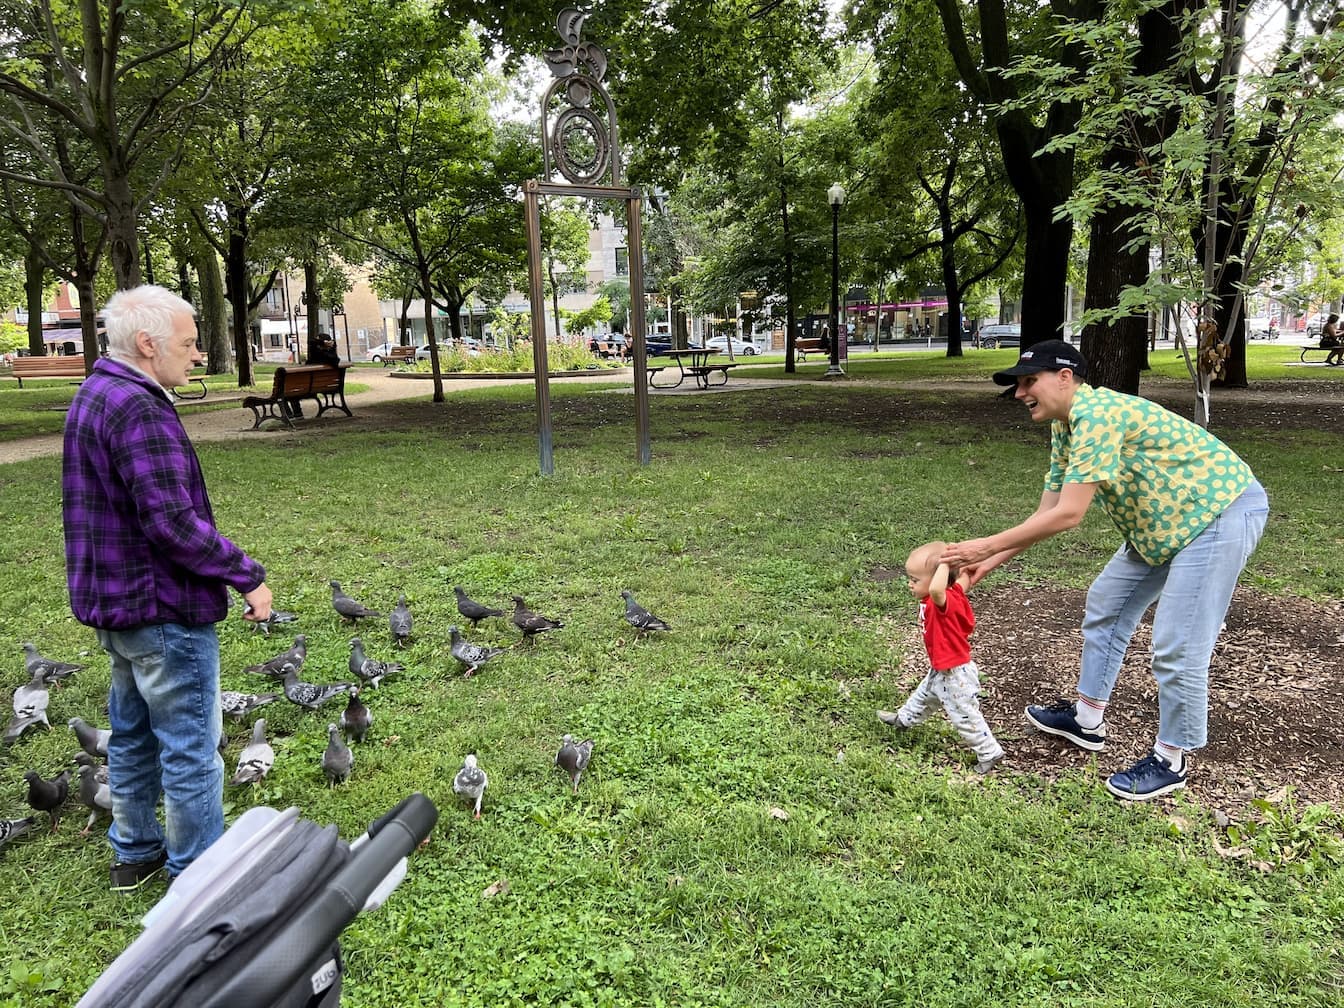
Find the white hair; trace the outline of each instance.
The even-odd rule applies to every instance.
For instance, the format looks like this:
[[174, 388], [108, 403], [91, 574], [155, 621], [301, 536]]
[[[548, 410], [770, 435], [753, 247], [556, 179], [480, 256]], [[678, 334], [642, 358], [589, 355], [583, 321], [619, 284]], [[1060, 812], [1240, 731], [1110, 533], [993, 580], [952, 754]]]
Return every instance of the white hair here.
[[157, 346], [161, 346], [173, 335], [175, 319], [184, 314], [195, 318], [196, 311], [193, 305], [167, 289], [154, 285], [144, 285], [117, 292], [107, 302], [101, 313], [105, 325], [109, 357], [126, 362], [137, 360], [136, 339], [138, 333], [146, 332]]

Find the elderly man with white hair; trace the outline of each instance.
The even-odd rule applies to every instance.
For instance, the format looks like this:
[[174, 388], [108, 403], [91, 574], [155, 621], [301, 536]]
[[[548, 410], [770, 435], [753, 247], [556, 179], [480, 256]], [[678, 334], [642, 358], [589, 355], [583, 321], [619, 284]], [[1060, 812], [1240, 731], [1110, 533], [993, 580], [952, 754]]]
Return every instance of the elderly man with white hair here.
[[[109, 348], [73, 399], [64, 430], [63, 503], [67, 578], [73, 612], [79, 621], [94, 628], [111, 664], [109, 770], [113, 809], [111, 887], [116, 892], [136, 889], [166, 866], [170, 879], [178, 875], [223, 833], [223, 763], [217, 748], [222, 729], [217, 622], [228, 614], [228, 587], [242, 594], [247, 620], [267, 620], [272, 599], [263, 567], [217, 530], [199, 462], [167, 390], [185, 383], [201, 358], [193, 306], [161, 286], [142, 286], [114, 294], [103, 310]], [[159, 823], [155, 808], [163, 794], [165, 825]]]

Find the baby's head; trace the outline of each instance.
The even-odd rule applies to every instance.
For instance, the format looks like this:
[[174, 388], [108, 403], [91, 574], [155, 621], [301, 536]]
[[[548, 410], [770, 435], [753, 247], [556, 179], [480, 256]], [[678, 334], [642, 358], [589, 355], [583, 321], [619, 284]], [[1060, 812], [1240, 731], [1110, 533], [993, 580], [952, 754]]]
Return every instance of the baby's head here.
[[[923, 599], [930, 595], [930, 583], [939, 565], [939, 560], [947, 545], [944, 541], [933, 541], [915, 548], [910, 554], [905, 564], [907, 580], [911, 592], [916, 598]], [[955, 579], [957, 572], [953, 571], [949, 577], [949, 582]]]

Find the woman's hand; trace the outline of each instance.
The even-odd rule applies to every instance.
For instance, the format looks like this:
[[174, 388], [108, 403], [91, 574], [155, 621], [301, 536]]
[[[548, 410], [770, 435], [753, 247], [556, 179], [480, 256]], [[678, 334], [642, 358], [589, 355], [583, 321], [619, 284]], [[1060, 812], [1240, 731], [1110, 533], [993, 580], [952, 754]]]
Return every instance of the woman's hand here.
[[980, 538], [948, 544], [942, 553], [941, 561], [952, 567], [964, 570], [969, 570], [994, 555], [996, 551], [991, 538]]

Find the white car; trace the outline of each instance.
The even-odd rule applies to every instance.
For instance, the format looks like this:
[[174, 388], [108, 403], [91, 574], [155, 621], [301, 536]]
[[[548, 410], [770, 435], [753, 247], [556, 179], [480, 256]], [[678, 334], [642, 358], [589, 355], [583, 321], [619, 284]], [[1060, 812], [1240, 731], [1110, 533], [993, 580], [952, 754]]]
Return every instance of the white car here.
[[725, 353], [729, 351], [729, 344], [731, 338], [731, 351], [733, 355], [748, 356], [756, 356], [760, 351], [753, 343], [733, 337], [718, 336], [710, 339], [704, 344], [707, 348], [717, 350]]
[[367, 360], [374, 362], [381, 363], [387, 355], [392, 345], [392, 344], [384, 342], [384, 343], [371, 347], [367, 352]]

